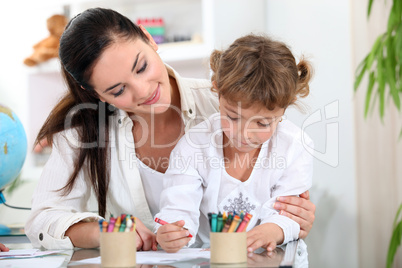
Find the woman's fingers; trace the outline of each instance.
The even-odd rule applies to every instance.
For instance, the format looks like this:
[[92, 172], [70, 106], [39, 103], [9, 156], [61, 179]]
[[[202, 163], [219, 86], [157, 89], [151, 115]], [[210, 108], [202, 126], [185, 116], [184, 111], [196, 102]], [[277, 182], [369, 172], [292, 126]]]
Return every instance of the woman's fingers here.
[[[136, 231], [140, 238], [138, 239], [142, 241], [141, 248], [139, 248], [145, 251], [146, 251], [150, 250], [154, 248], [154, 244], [156, 240], [156, 238], [155, 234], [150, 231], [139, 219], [137, 219], [136, 224]], [[137, 247], [140, 245], [137, 241]]]
[[139, 234], [138, 235], [138, 231], [136, 235], [137, 251], [140, 251], [142, 249], [143, 243], [143, 242]]
[[280, 210], [280, 214], [288, 217], [297, 222], [300, 226], [301, 230], [299, 236], [301, 238], [305, 238], [311, 229], [313, 225], [315, 218], [315, 212], [316, 208], [314, 204], [309, 200], [309, 195], [308, 191], [300, 195], [304, 197], [288, 196], [278, 197], [274, 205], [274, 209]]
[[0, 243], [0, 252], [8, 252], [9, 250], [9, 248], [4, 245], [5, 244]]

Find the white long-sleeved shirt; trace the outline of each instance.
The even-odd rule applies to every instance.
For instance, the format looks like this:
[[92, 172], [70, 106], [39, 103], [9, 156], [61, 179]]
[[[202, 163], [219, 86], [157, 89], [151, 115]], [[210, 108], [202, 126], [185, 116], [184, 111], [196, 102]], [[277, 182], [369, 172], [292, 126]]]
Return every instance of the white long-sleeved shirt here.
[[[253, 228], [256, 224], [273, 223], [281, 227], [284, 233], [284, 243], [297, 239], [301, 227], [294, 221], [287, 217], [281, 215], [273, 208], [273, 204], [278, 196], [298, 195], [309, 189], [312, 184], [313, 157], [305, 148], [305, 146], [312, 148], [314, 142], [306, 135], [302, 135], [301, 129], [296, 126], [288, 120], [279, 123], [274, 135], [262, 145], [250, 176], [244, 183], [226, 173], [222, 146], [223, 136], [220, 121], [220, 114], [216, 113], [204, 122], [194, 127], [183, 136], [171, 153], [169, 167], [165, 174], [164, 183], [164, 189], [161, 197], [160, 212], [155, 216], [169, 222], [185, 220], [185, 226], [194, 235], [189, 245], [209, 244], [209, 236], [210, 228], [208, 218], [208, 213], [243, 211], [253, 215], [252, 219], [248, 225], [247, 230]], [[238, 165], [246, 165], [251, 163], [242, 162]]]
[[[64, 236], [65, 231], [72, 225], [80, 221], [94, 221], [101, 218], [97, 213], [88, 211], [88, 201], [91, 195], [92, 186], [89, 181], [87, 162], [79, 173], [75, 184], [71, 192], [67, 196], [56, 190], [63, 188], [67, 183], [69, 177], [72, 173], [77, 153], [76, 149], [79, 144], [76, 138], [77, 132], [73, 130], [67, 130], [55, 135], [51, 155], [45, 166], [32, 199], [32, 210], [29, 218], [25, 226], [25, 231], [34, 247], [42, 246], [48, 249], [72, 249], [73, 245], [68, 237]], [[151, 189], [160, 193], [145, 195], [142, 180], [148, 179], [140, 177], [132, 132], [133, 122], [124, 111], [118, 110], [109, 127], [111, 145], [110, 152], [110, 161], [111, 169], [109, 189], [107, 197], [107, 214], [119, 215], [123, 213], [132, 214], [139, 218], [151, 231], [154, 227], [153, 216], [149, 210], [148, 202], [159, 204], [159, 200], [147, 200], [147, 198], [160, 198], [161, 187], [148, 187], [147, 191]], [[182, 119], [187, 130], [198, 123], [203, 121], [218, 110], [219, 106], [217, 95], [211, 91], [211, 82], [207, 80], [182, 78], [170, 67], [166, 65], [169, 75], [176, 79], [180, 91]]]

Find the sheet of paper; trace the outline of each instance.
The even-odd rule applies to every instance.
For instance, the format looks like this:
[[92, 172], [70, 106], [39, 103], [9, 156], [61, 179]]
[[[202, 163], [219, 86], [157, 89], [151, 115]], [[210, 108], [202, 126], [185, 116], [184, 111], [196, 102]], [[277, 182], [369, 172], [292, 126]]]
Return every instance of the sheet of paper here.
[[56, 268], [61, 266], [65, 260], [65, 257], [59, 256], [54, 256], [50, 257], [43, 258], [25, 259], [4, 259], [0, 261], [0, 268], [27, 268], [25, 267], [34, 268]]
[[30, 256], [32, 255], [40, 249], [21, 249], [19, 250], [10, 250], [7, 252], [0, 252], [0, 259], [1, 257], [14, 256]]
[[[163, 264], [181, 261], [185, 261], [190, 260], [202, 258], [206, 259], [210, 259], [210, 251], [208, 250], [197, 248], [190, 248], [186, 249], [182, 249], [176, 253], [167, 253], [163, 250], [153, 251], [143, 251], [137, 252], [136, 259], [137, 264]], [[85, 263], [86, 264], [100, 264], [101, 262], [100, 256], [95, 258], [85, 259], [70, 264], [77, 265]]]
[[179, 250], [177, 253], [167, 253], [163, 250], [153, 251], [147, 251], [137, 252], [136, 260], [138, 264], [159, 264], [170, 263], [180, 261], [192, 260], [194, 259], [201, 258], [210, 259], [210, 251], [208, 250], [197, 248], [187, 248]]
[[0, 252], [0, 260], [8, 259], [23, 258], [32, 258], [44, 256], [54, 254], [58, 254], [64, 251], [63, 250], [47, 251], [41, 251], [38, 249], [22, 249], [20, 250], [11, 250], [7, 252]]

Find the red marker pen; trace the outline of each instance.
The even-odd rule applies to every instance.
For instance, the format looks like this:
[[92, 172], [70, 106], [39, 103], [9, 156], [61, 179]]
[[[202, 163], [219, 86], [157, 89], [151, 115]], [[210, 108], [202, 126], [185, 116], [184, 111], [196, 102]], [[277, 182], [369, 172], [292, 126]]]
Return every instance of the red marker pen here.
[[[158, 218], [155, 218], [155, 222], [160, 224], [163, 225], [169, 224], [169, 223], [165, 221]], [[187, 237], [193, 237], [190, 233]], [[186, 230], [188, 229], [184, 228], [182, 229], [186, 229]]]

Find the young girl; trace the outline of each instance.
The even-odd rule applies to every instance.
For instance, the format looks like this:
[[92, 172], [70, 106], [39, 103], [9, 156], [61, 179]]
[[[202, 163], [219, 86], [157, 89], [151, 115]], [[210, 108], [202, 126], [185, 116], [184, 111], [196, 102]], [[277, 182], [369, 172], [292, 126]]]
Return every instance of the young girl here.
[[305, 135], [302, 141], [302, 131], [289, 121], [283, 119], [286, 108], [295, 103], [299, 97], [305, 97], [310, 93], [308, 84], [312, 72], [310, 64], [303, 59], [296, 65], [295, 59], [286, 45], [263, 36], [249, 35], [238, 39], [224, 52], [214, 51], [211, 56], [212, 82], [214, 89], [219, 93], [220, 113], [214, 114], [207, 120], [191, 129], [179, 142], [170, 156], [170, 164], [164, 180], [165, 189], [162, 193], [160, 206], [161, 210], [155, 217], [171, 223], [157, 228], [157, 241], [167, 252], [175, 252], [188, 243], [208, 243], [210, 228], [207, 213], [230, 212], [246, 212], [253, 215], [247, 227], [248, 235], [247, 241], [248, 251], [252, 252], [261, 246], [271, 251], [279, 244], [284, 244], [299, 237], [300, 227], [298, 223], [282, 215], [273, 206], [278, 196], [298, 195], [311, 188], [312, 180], [313, 159], [304, 146], [313, 147], [312, 141]]

